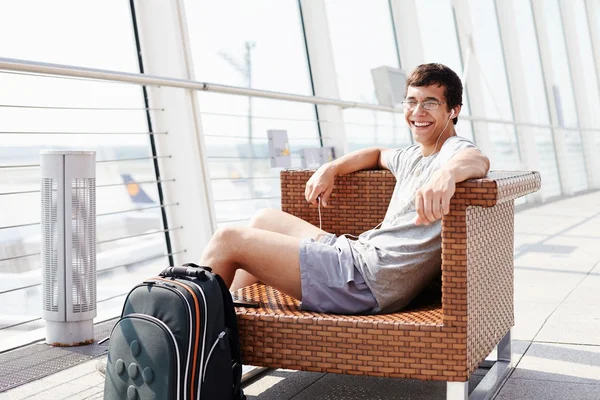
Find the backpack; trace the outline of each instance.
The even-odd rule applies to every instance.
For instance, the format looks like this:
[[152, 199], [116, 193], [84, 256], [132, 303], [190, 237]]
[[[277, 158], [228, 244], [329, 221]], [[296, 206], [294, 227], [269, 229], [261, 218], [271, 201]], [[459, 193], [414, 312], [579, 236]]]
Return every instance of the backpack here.
[[181, 267], [169, 267], [162, 271], [159, 276], [148, 279], [134, 287], [126, 298], [121, 317], [114, 327], [110, 335], [104, 392], [104, 400], [122, 399], [191, 400], [245, 400], [241, 386], [242, 362], [236, 315], [230, 293], [220, 276], [212, 273], [210, 267], [201, 267], [194, 264], [185, 264]]

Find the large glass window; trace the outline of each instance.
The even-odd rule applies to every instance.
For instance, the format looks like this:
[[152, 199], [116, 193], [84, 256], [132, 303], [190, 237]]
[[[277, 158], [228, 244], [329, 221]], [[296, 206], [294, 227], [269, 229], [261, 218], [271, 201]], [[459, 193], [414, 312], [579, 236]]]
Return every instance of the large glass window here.
[[583, 126], [583, 128], [596, 128], [600, 127], [600, 99], [598, 80], [596, 74], [594, 56], [586, 12], [586, 8], [583, 0], [576, 0], [568, 3], [575, 11], [577, 39], [580, 46], [577, 50], [577, 54], [581, 61], [581, 65], [583, 70], [583, 76], [576, 79], [583, 79], [586, 83], [586, 96], [585, 100], [582, 104], [578, 104], [578, 107], [585, 109], [590, 117], [589, 126]]
[[568, 160], [568, 174], [574, 190], [578, 191], [587, 189], [587, 176], [585, 167], [580, 133], [577, 129], [578, 123], [575, 100], [573, 91], [566, 44], [564, 36], [563, 27], [558, 0], [545, 0], [542, 7], [535, 8], [541, 11], [541, 15], [535, 17], [543, 18], [543, 25], [547, 28], [539, 32], [540, 40], [546, 40], [549, 44], [551, 64], [545, 72], [546, 79], [550, 81], [551, 93], [550, 92], [551, 106], [555, 109], [557, 117], [556, 123], [559, 127], [568, 129], [561, 129], [559, 134], [564, 135]]
[[[420, 0], [415, 3], [420, 28], [421, 42], [423, 47], [424, 63], [441, 63], [447, 66], [461, 76], [463, 72], [463, 66], [454, 18], [452, 18], [453, 12], [452, 5], [450, 0]], [[455, 128], [458, 135], [474, 140], [472, 122], [459, 118], [459, 123]], [[463, 90], [463, 105], [461, 111], [461, 116], [467, 116], [471, 115], [468, 99], [467, 87]]]
[[[468, 79], [472, 81], [477, 80], [477, 86], [469, 88], [472, 97], [474, 90], [478, 90], [476, 114], [483, 114], [475, 116], [493, 119], [513, 120], [513, 115], [502, 47], [493, 0], [469, 0], [469, 20], [456, 19], [468, 38], [467, 52], [463, 57], [469, 62], [469, 74], [476, 74]], [[476, 130], [480, 129], [488, 133], [492, 146], [488, 151], [492, 169], [507, 169], [512, 170], [520, 168], [520, 161], [519, 150], [514, 126], [509, 124], [483, 123], [479, 122], [474, 125]]]
[[[594, 52], [596, 60], [600, 60], [600, 0], [588, 0], [586, 3], [586, 8], [590, 32], [592, 39], [592, 44], [594, 46]], [[598, 151], [600, 152], [600, 132], [595, 131], [595, 140]], [[600, 62], [595, 62], [597, 75], [597, 78], [600, 79]], [[599, 129], [600, 123], [596, 122], [595, 125], [595, 129]], [[598, 119], [600, 117], [596, 111], [594, 114]], [[600, 81], [598, 84], [600, 90]]]
[[[381, 66], [400, 67], [388, 0], [376, 0], [367, 2], [359, 0], [325, 0], [326, 9], [341, 100], [377, 104], [371, 70]], [[381, 146], [402, 147], [411, 143], [410, 135], [402, 114], [393, 114], [384, 112], [344, 109], [345, 130], [349, 150], [377, 145]]]
[[[600, 59], [600, 0], [586, 0], [586, 8], [588, 20], [588, 24], [590, 29], [590, 33], [592, 37], [592, 43], [594, 47], [594, 53], [597, 61]], [[596, 68], [598, 75], [600, 80], [600, 62], [596, 62]]]
[[[0, 210], [0, 295], [0, 350], [17, 345], [19, 340], [26, 340], [26, 333], [41, 327], [40, 248], [40, 149], [96, 150], [97, 218], [98, 321], [118, 315], [125, 295], [134, 283], [148, 275], [145, 266], [154, 263], [164, 267], [166, 250], [155, 175], [151, 153], [145, 107], [141, 88], [135, 85], [113, 84], [89, 80], [60, 78], [0, 71]], [[10, 12], [0, 13], [0, 36], [10, 39], [0, 41], [0, 53], [5, 57], [135, 72], [139, 70], [130, 10], [127, 2], [111, 0], [95, 4], [64, 0], [59, 5], [43, 1], [26, 0], [10, 4]], [[110, 20], [110, 30], [105, 22]]]
[[[526, 94], [527, 102], [527, 109], [520, 115], [526, 115], [526, 122], [543, 125], [550, 125], [551, 121], [547, 104], [540, 57], [532, 11], [530, 2], [518, 0], [512, 0], [515, 19], [514, 27], [519, 38], [519, 46], [518, 50], [521, 63], [521, 71], [525, 87], [517, 89]], [[539, 159], [539, 168], [544, 180], [544, 184], [541, 189], [544, 198], [560, 195], [561, 189], [552, 133], [551, 129], [522, 126], [517, 128], [524, 134], [534, 136], [537, 154]]]
[[[249, 2], [241, 0], [213, 1], [185, 1], [196, 80], [251, 88], [308, 95], [312, 93], [304, 36], [298, 3], [293, 1], [262, 0]], [[300, 152], [302, 148], [320, 146], [314, 105], [210, 93], [199, 93], [200, 108], [214, 201], [219, 225], [246, 222], [258, 208], [280, 206], [279, 169], [270, 167], [267, 130], [287, 130], [293, 166], [300, 167]]]

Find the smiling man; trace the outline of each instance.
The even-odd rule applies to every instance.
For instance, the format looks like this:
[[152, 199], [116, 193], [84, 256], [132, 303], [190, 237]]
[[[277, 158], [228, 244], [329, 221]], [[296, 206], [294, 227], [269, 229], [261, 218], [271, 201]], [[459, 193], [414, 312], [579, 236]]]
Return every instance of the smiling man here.
[[389, 169], [398, 180], [385, 217], [380, 225], [356, 237], [335, 236], [280, 210], [262, 210], [253, 217], [249, 227], [227, 227], [218, 230], [205, 249], [201, 261], [202, 265], [210, 265], [234, 290], [260, 280], [302, 301], [302, 309], [345, 314], [392, 312], [405, 307], [441, 270], [441, 217], [449, 212], [449, 203], [458, 181], [485, 176], [489, 168], [489, 161], [472, 142], [456, 135], [455, 129], [462, 104], [462, 84], [456, 73], [442, 64], [425, 64], [417, 67], [408, 78], [406, 94], [403, 104], [405, 118], [417, 144], [402, 149], [370, 148], [358, 150], [321, 166], [306, 184], [305, 199], [316, 206], [319, 202], [326, 208], [336, 177], [364, 169]]

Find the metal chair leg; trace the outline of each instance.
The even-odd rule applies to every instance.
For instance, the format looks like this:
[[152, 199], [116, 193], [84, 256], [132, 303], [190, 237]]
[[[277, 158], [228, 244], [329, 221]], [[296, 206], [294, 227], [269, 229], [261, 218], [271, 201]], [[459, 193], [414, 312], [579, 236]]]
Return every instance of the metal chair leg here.
[[447, 382], [447, 400], [489, 400], [495, 395], [497, 391], [507, 378], [512, 367], [511, 334], [510, 330], [501, 340], [497, 346], [497, 360], [491, 369], [487, 373], [470, 395], [468, 395], [468, 382]]
[[468, 400], [468, 381], [466, 382], [447, 382], [447, 391], [446, 400]]
[[512, 362], [511, 335], [511, 329], [501, 340], [497, 346], [497, 357], [498, 361], [505, 361]]

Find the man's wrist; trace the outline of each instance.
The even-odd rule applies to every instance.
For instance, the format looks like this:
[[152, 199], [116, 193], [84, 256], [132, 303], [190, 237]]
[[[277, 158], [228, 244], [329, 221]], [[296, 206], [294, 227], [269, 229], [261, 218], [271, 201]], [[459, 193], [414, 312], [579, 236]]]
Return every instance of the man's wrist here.
[[334, 177], [337, 177], [339, 175], [339, 171], [340, 167], [336, 159], [335, 161], [331, 161], [325, 164], [328, 172], [332, 173]]
[[452, 178], [456, 183], [457, 176], [457, 172], [458, 172], [456, 168], [450, 165], [446, 165], [439, 169], [441, 174]]

